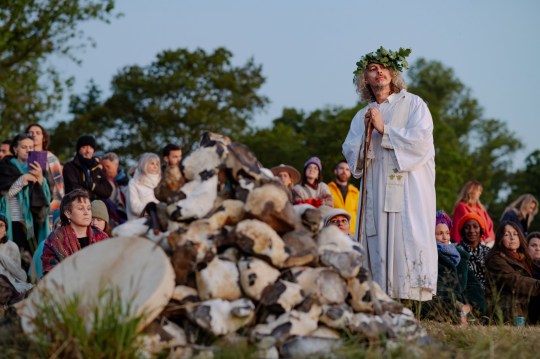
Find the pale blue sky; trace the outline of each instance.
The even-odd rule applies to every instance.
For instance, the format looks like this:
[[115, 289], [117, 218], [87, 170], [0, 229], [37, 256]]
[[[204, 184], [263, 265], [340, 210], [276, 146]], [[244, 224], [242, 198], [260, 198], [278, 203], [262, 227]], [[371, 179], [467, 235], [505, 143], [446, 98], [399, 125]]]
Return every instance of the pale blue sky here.
[[429, 60], [438, 60], [455, 71], [457, 77], [472, 90], [472, 96], [478, 99], [486, 117], [504, 120], [526, 145], [526, 149], [516, 156], [516, 166], [520, 167], [525, 156], [539, 147], [540, 120], [537, 89], [540, 78], [540, 0], [425, 0], [421, 1], [299, 0], [117, 0], [117, 9], [125, 14], [108, 25], [100, 23], [87, 24], [82, 29], [97, 42], [96, 48], [89, 48], [81, 56], [83, 62], [81, 66], [59, 61], [66, 74], [76, 76], [75, 92], [81, 93], [92, 77], [108, 95], [110, 80], [121, 68], [128, 65], [147, 65], [164, 49], [187, 48], [191, 50], [200, 47], [208, 51], [223, 46], [233, 52], [235, 64], [244, 64], [250, 57], [263, 66], [263, 74], [267, 80], [261, 92], [270, 98], [271, 103], [265, 112], [255, 116], [255, 126], [268, 126], [284, 107], [294, 107], [308, 112], [329, 105], [353, 106], [357, 99], [352, 83], [352, 72], [359, 57], [381, 46], [392, 49], [411, 47], [413, 51], [409, 63], [421, 56]]

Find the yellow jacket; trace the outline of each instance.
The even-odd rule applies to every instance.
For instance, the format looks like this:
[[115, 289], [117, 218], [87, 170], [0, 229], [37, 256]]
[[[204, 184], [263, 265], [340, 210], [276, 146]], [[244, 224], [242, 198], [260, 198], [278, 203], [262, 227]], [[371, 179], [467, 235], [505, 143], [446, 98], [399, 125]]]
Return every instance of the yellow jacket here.
[[351, 216], [350, 225], [350, 230], [353, 235], [355, 232], [356, 226], [357, 212], [359, 204], [359, 190], [354, 185], [350, 184], [348, 186], [348, 192], [345, 201], [340, 190], [334, 181], [331, 181], [328, 185], [331, 193], [334, 200], [334, 208], [341, 208], [348, 212]]

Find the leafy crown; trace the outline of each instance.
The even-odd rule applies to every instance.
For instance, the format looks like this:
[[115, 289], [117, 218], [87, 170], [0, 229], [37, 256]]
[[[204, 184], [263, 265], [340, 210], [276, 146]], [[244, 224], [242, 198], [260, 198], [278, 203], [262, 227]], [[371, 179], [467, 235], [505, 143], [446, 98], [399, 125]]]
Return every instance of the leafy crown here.
[[408, 63], [405, 58], [411, 53], [411, 48], [401, 48], [397, 51], [388, 50], [381, 46], [381, 47], [374, 52], [365, 55], [356, 63], [357, 69], [353, 72], [355, 76], [358, 75], [364, 71], [370, 63], [376, 63], [395, 70], [400, 72], [404, 69], [408, 69]]

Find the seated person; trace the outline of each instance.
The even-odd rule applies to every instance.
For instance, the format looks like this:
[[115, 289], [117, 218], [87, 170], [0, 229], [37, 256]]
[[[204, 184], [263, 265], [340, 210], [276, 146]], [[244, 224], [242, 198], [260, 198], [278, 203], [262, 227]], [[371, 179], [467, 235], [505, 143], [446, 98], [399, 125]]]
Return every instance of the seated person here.
[[436, 216], [436, 220], [435, 237], [437, 245], [438, 255], [438, 269], [437, 294], [432, 301], [428, 302], [426, 308], [423, 308], [423, 315], [427, 317], [442, 320], [450, 319], [451, 321], [467, 325], [467, 315], [474, 308], [475, 313], [482, 315], [485, 310], [484, 292], [480, 284], [469, 266], [469, 254], [461, 248], [450, 242], [450, 234], [452, 222], [448, 214], [443, 211], [437, 211]]
[[352, 235], [350, 231], [350, 222], [351, 216], [348, 212], [343, 209], [339, 208], [329, 208], [325, 211], [323, 221], [325, 227], [332, 225], [336, 226], [344, 233], [352, 239]]
[[487, 277], [489, 281], [486, 290], [486, 296], [491, 314], [498, 324], [507, 323], [513, 323], [516, 317], [523, 317], [529, 323], [528, 312], [530, 298], [540, 296], [540, 280], [533, 278], [533, 264], [527, 249], [527, 244], [518, 224], [511, 222], [503, 222], [496, 231], [494, 247], [487, 255], [485, 264]]
[[485, 224], [481, 216], [475, 213], [471, 212], [461, 217], [458, 223], [458, 232], [462, 242], [457, 246], [464, 250], [470, 255], [469, 262], [469, 266], [480, 283], [483, 289], [486, 290], [485, 263], [485, 259], [490, 249], [490, 248], [481, 243], [481, 238], [483, 238], [486, 232], [485, 228]]
[[304, 169], [300, 183], [294, 186], [292, 191], [293, 195], [293, 203], [296, 204], [307, 203], [317, 207], [324, 205], [331, 207], [334, 207], [333, 198], [327, 184], [322, 181], [322, 165], [320, 159], [317, 157], [311, 157], [304, 165]]
[[[533, 263], [533, 277], [536, 279], [540, 279], [540, 232], [532, 232], [527, 236], [528, 250], [529, 254]], [[538, 324], [540, 317], [540, 296], [531, 298], [529, 308], [529, 324]]]

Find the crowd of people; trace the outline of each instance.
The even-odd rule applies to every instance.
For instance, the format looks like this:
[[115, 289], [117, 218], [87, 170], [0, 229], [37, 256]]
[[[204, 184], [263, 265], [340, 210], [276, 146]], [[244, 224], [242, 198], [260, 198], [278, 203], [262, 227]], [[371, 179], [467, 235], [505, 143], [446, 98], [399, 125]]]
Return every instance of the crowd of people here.
[[[407, 92], [401, 73], [410, 50], [389, 51], [381, 47], [375, 52], [367, 54], [357, 63], [354, 79], [358, 94], [369, 104], [355, 115], [343, 146], [344, 159], [334, 164], [333, 179], [325, 184], [322, 175], [323, 164], [318, 157], [307, 158], [301, 172], [287, 164], [276, 165], [271, 171], [287, 192], [292, 205], [310, 205], [321, 210], [324, 226], [336, 226], [352, 240], [360, 242], [365, 252], [365, 265], [381, 288], [394, 299], [426, 303], [421, 315], [450, 319], [465, 325], [471, 316], [491, 318], [498, 322], [513, 323], [518, 317], [531, 324], [537, 323], [540, 316], [540, 232], [527, 233], [538, 210], [538, 200], [531, 194], [523, 194], [507, 207], [501, 217], [501, 225], [495, 230], [493, 221], [481, 201], [482, 185], [477, 181], [467, 181], [459, 194], [451, 215], [435, 208], [435, 153], [433, 143], [433, 122], [428, 107], [420, 97]], [[124, 172], [119, 156], [112, 151], [96, 157], [97, 143], [92, 135], [83, 135], [77, 140], [74, 157], [63, 165], [49, 149], [49, 135], [40, 124], [30, 124], [23, 133], [1, 143], [0, 151], [0, 282], [5, 291], [1, 297], [4, 305], [20, 300], [33, 284], [65, 258], [92, 244], [110, 238], [113, 227], [144, 216], [148, 203], [159, 203], [154, 192], [164, 172], [180, 165], [183, 151], [177, 144], [167, 144], [160, 153], [142, 153], [135, 168]], [[352, 176], [361, 180], [366, 191], [363, 199], [358, 188], [350, 183]]]

